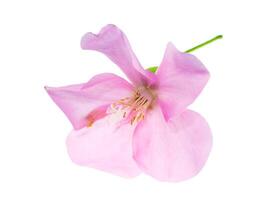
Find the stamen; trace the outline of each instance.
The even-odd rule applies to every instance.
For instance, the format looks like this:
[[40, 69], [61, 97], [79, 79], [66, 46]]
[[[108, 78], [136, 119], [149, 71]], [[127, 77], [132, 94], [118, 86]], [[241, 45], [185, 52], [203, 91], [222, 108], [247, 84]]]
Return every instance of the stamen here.
[[[113, 118], [117, 118], [123, 119], [127, 121], [132, 125], [137, 123], [144, 119], [146, 111], [149, 109], [155, 98], [155, 96], [152, 91], [148, 88], [147, 88], [141, 87], [143, 88], [139, 88], [134, 92], [132, 97], [129, 97], [123, 98], [113, 103], [107, 111], [107, 114], [111, 114]], [[117, 117], [114, 116], [116, 115]]]

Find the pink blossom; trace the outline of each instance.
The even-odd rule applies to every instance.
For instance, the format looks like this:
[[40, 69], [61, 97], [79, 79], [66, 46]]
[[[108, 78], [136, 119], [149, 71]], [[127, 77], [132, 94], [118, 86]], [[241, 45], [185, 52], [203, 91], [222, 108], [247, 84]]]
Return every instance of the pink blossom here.
[[46, 87], [47, 92], [53, 100], [67, 116], [74, 128], [69, 135], [66, 142], [69, 155], [73, 162], [83, 166], [92, 167], [126, 177], [135, 177], [142, 171], [159, 180], [166, 181], [179, 181], [187, 179], [197, 174], [206, 162], [212, 145], [211, 131], [205, 119], [197, 113], [187, 109], [200, 93], [209, 79], [209, 73], [202, 63], [193, 55], [178, 51], [172, 43], [168, 43], [162, 63], [155, 74], [143, 68], [134, 54], [126, 37], [120, 29], [113, 25], [107, 25], [96, 35], [92, 33], [85, 34], [81, 41], [81, 49], [100, 51], [116, 64], [125, 74], [131, 83], [112, 73], [97, 74], [86, 83], [56, 88]]

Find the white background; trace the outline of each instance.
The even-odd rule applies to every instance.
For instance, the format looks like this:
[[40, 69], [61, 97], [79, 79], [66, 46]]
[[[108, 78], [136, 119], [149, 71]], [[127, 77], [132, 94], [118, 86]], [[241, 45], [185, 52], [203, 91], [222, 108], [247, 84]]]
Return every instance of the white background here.
[[[266, 18], [267, 18], [265, 1], [254, 0], [196, 1], [189, 0], [183, 1], [158, 0], [150, 1], [103, 0], [69, 1], [47, 1], [28, 0], [24, 1], [0, 0], [0, 162], [0, 199], [119, 199], [180, 199], [184, 200], [195, 199], [267, 199], [267, 169], [267, 130], [266, 123], [267, 115], [266, 97], [267, 77], [266, 47], [267, 43]], [[185, 50], [218, 34], [223, 34], [224, 38], [193, 53], [205, 63], [211, 74], [211, 79], [203, 92], [191, 107], [205, 117], [213, 130], [214, 144], [209, 160], [199, 175], [187, 181], [179, 183], [161, 183], [145, 175], [129, 180], [99, 171], [75, 165], [70, 160], [65, 149], [65, 139], [71, 128], [69, 121], [52, 101], [43, 89], [43, 85], [58, 86], [84, 82], [94, 75], [101, 72], [113, 72], [123, 76], [116, 66], [100, 53], [83, 51], [79, 47], [81, 35], [89, 31], [98, 32], [100, 28], [109, 23], [114, 23], [126, 33], [137, 55], [144, 66], [158, 65], [162, 58], [167, 42], [171, 41], [181, 50]]]

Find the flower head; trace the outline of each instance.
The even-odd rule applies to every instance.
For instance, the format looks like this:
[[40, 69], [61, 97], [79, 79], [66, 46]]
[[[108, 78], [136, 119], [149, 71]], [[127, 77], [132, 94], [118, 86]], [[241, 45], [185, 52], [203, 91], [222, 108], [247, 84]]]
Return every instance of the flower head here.
[[113, 25], [107, 25], [98, 34], [88, 33], [83, 36], [81, 43], [82, 49], [93, 50], [103, 53], [115, 63], [125, 74], [131, 83], [114, 74], [106, 73], [96, 75], [86, 83], [57, 88], [45, 87], [48, 93], [54, 101], [62, 110], [70, 120], [74, 128], [67, 139], [67, 146], [70, 157], [75, 163], [99, 169], [123, 176], [130, 177], [136, 176], [142, 171], [160, 180], [167, 181], [179, 181], [190, 178], [199, 172], [207, 159], [212, 144], [211, 133], [207, 123], [199, 114], [185, 108], [195, 100], [209, 79], [209, 73], [202, 63], [193, 55], [178, 51], [173, 44], [168, 43], [162, 63], [155, 74], [143, 68], [134, 54], [126, 37], [120, 29]]

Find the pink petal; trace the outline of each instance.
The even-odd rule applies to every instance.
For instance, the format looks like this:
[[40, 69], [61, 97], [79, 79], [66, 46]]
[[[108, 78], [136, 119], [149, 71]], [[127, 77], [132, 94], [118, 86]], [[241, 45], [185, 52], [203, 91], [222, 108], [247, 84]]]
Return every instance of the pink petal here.
[[135, 55], [132, 50], [127, 38], [123, 32], [118, 28], [114, 25], [107, 25], [96, 35], [92, 33], [87, 33], [82, 37], [81, 44], [81, 48], [89, 50], [95, 50], [100, 52], [104, 54], [120, 67], [121, 69], [132, 82], [135, 85], [144, 85], [154, 81], [155, 75], [148, 71], [143, 69]]
[[192, 103], [202, 90], [206, 84], [209, 78], [209, 73], [202, 63], [194, 56], [190, 54], [184, 53], [178, 51], [173, 44], [169, 43], [166, 50], [163, 60], [157, 72], [158, 82], [158, 97], [166, 119], [168, 119], [184, 111], [188, 105]]
[[135, 127], [130, 125], [125, 125], [118, 127], [109, 123], [108, 117], [103, 119], [96, 122], [92, 127], [88, 128], [84, 128], [77, 131], [72, 131], [68, 137], [66, 142], [68, 150], [69, 155], [73, 162], [80, 165], [94, 168], [113, 173], [114, 174], [126, 177], [132, 177], [136, 176], [140, 173], [140, 169], [135, 162], [132, 157], [132, 135]]
[[145, 119], [137, 127], [133, 136], [133, 145], [134, 157], [140, 168], [145, 172], [155, 178], [164, 181], [179, 181], [187, 179], [197, 174], [205, 163], [208, 157], [212, 144], [211, 132], [205, 119], [195, 112], [187, 110], [177, 117], [173, 118], [167, 122], [166, 122], [160, 109], [156, 107], [146, 115]]
[[104, 73], [95, 76], [87, 83], [55, 88], [49, 87], [45, 87], [48, 93], [53, 100], [67, 116], [73, 125], [74, 129], [79, 129], [87, 125], [88, 125], [88, 116], [90, 112], [97, 113], [98, 117], [103, 115], [103, 108], [120, 99], [131, 95], [133, 88], [128, 82], [116, 75], [108, 73]]

